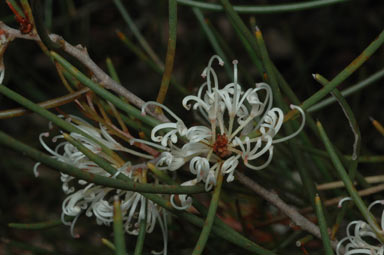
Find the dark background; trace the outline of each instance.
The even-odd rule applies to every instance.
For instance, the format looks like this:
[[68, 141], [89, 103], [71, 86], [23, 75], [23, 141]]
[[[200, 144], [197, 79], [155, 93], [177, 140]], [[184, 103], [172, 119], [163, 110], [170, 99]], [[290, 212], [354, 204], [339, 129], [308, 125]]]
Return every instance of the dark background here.
[[[384, 29], [384, 1], [356, 0], [316, 9], [277, 14], [240, 15], [246, 24], [254, 17], [264, 36], [271, 58], [302, 102], [321, 87], [312, 77], [312, 73], [319, 73], [330, 80], [352, 61]], [[75, 227], [82, 237], [76, 241], [70, 237], [69, 228], [63, 226], [47, 231], [39, 232], [12, 230], [7, 227], [8, 222], [35, 222], [59, 218], [61, 211], [61, 203], [64, 197], [57, 172], [42, 169], [40, 178], [34, 178], [32, 171], [34, 162], [4, 148], [0, 148], [0, 234], [3, 238], [0, 249], [10, 240], [20, 240], [65, 254], [108, 254], [108, 249], [101, 244], [100, 237], [112, 238], [109, 227], [98, 227], [93, 219], [81, 218]], [[111, 57], [124, 86], [145, 100], [155, 100], [162, 77], [153, 71], [123, 44], [115, 34], [117, 29], [123, 32], [138, 45], [112, 1], [85, 1], [54, 1], [52, 24], [47, 24], [49, 31], [62, 35], [69, 43], [86, 45], [92, 59], [105, 70], [105, 57]], [[34, 42], [17, 39], [8, 47], [4, 57], [6, 72], [4, 84], [36, 102], [44, 101], [67, 93], [60, 81], [53, 65]], [[176, 53], [174, 75], [176, 81], [192, 93], [203, 83], [200, 75], [214, 51], [190, 8], [179, 3]], [[384, 124], [383, 103], [383, 80], [379, 80], [367, 88], [348, 98], [361, 129], [363, 154], [382, 154], [384, 138], [373, 128], [369, 120], [370, 115]], [[135, 0], [123, 2], [138, 27], [160, 58], [164, 62], [168, 37], [168, 1]], [[240, 83], [245, 87], [250, 87], [261, 79], [226, 16], [224, 12], [204, 11], [205, 16], [229, 46], [231, 59], [236, 58], [240, 63]], [[321, 120], [333, 142], [345, 153], [351, 153], [353, 138], [349, 125], [341, 109], [336, 103], [313, 114], [314, 118]], [[48, 122], [34, 113], [25, 116], [0, 121], [0, 129], [39, 149], [38, 135], [48, 129]], [[198, 231], [188, 229], [174, 217], [175, 224], [171, 225], [169, 240], [170, 253], [174, 254], [191, 245], [190, 241], [197, 238]], [[384, 68], [384, 51], [381, 47], [370, 59], [338, 88], [347, 88]], [[171, 87], [165, 103], [177, 113], [187, 116], [181, 105], [182, 95]], [[17, 29], [17, 24], [3, 0], [0, 4], [0, 20]], [[162, 248], [161, 241], [155, 238], [161, 233], [148, 234], [146, 250]], [[18, 107], [15, 103], [0, 95], [0, 110]], [[237, 4], [270, 4], [276, 1], [231, 1]], [[229, 79], [222, 68], [219, 72], [221, 81], [228, 83]], [[60, 107], [70, 114], [77, 111], [73, 105]], [[366, 167], [366, 173], [376, 172], [383, 165]], [[17, 249], [11, 247], [11, 252], [18, 254], [30, 254]], [[217, 252], [223, 252], [222, 244], [217, 243]], [[178, 235], [186, 231], [193, 239]], [[134, 246], [135, 238], [130, 238], [127, 245]], [[295, 1], [277, 1], [282, 3]]]

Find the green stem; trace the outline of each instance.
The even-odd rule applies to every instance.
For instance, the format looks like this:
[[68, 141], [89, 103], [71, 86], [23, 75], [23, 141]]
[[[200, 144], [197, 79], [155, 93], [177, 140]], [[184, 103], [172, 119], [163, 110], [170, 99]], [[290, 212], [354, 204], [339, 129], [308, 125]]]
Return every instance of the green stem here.
[[[52, 99], [39, 103], [37, 104], [40, 106], [46, 109], [55, 108], [64, 105], [73, 101], [85, 93], [90, 90], [88, 88], [84, 88], [80, 90], [63, 96]], [[15, 109], [11, 109], [0, 111], [0, 119], [4, 119], [11, 118], [24, 115], [30, 112], [26, 109], [24, 108], [13, 108]]]
[[134, 255], [141, 255], [142, 253], [145, 237], [146, 233], [147, 213], [147, 205], [148, 203], [146, 199], [145, 206], [145, 218], [141, 220], [140, 219], [139, 233], [137, 239], [135, 248]]
[[157, 55], [152, 49], [135, 24], [124, 6], [120, 0], [114, 0], [114, 2], [117, 8], [130, 29], [143, 48], [153, 61], [159, 66], [163, 69], [164, 67], [163, 63], [162, 63]]
[[379, 47], [384, 43], [384, 29], [375, 40], [369, 44], [369, 46], [356, 58], [344, 69], [324, 87], [303, 102], [302, 107], [305, 110], [321, 100], [325, 96], [339, 85], [352, 74], [357, 69], [364, 63], [368, 60], [370, 56], [374, 54]]
[[[254, 253], [264, 255], [274, 255], [274, 253], [270, 251], [263, 248], [249, 240], [226, 224], [219, 218], [215, 216], [214, 224], [212, 230], [215, 234], [228, 241], [236, 245]], [[166, 209], [184, 218], [193, 224], [199, 226], [204, 226], [203, 221], [199, 218], [194, 215], [189, 214], [185, 212], [175, 211], [169, 204], [164, 204], [161, 199], [157, 196], [151, 195], [151, 197], [144, 195], [145, 196]], [[149, 168], [157, 175], [162, 178], [161, 180], [168, 184], [173, 184], [176, 182], [170, 178], [163, 175], [161, 171], [154, 166], [149, 165]], [[207, 217], [209, 211], [201, 203], [194, 199], [193, 205], [201, 214], [203, 216]]]
[[88, 87], [98, 95], [106, 100], [111, 102], [113, 104], [118, 108], [122, 110], [140, 120], [141, 120], [151, 126], [155, 126], [160, 123], [160, 122], [149, 116], [142, 116], [141, 111], [128, 104], [99, 85], [95, 83], [67, 61], [62, 57], [55, 52], [51, 51], [51, 56], [67, 70], [71, 74], [76, 78], [83, 84]]
[[267, 78], [271, 86], [274, 98], [276, 102], [278, 107], [282, 108], [284, 111], [287, 108], [283, 101], [281, 93], [278, 85], [278, 81], [273, 67], [274, 67], [269, 57], [269, 55], [266, 47], [264, 41], [262, 34], [259, 28], [257, 27], [256, 26], [255, 35], [256, 41], [258, 45], [259, 51], [260, 49], [261, 59], [262, 61], [268, 77]]
[[11, 228], [27, 230], [39, 230], [53, 228], [62, 225], [62, 221], [60, 220], [50, 220], [52, 221], [47, 221], [35, 223], [10, 223], [7, 225]]
[[331, 158], [332, 162], [344, 184], [349, 194], [364, 217], [372, 228], [376, 235], [378, 239], [382, 242], [384, 242], [384, 238], [374, 216], [370, 213], [366, 206], [364, 202], [359, 195], [354, 186], [346, 171], [343, 166], [343, 165], [336, 152], [324, 129], [318, 120], [317, 125], [319, 132], [327, 151]]
[[[352, 163], [349, 170], [349, 175], [352, 182], [354, 181], [357, 169], [358, 163], [358, 159], [360, 154], [361, 140], [361, 136], [360, 129], [354, 114], [351, 108], [345, 99], [341, 94], [337, 88], [335, 88], [332, 93], [332, 95], [336, 98], [340, 105], [347, 118], [353, 133], [355, 137], [355, 140], [353, 146]], [[314, 75], [315, 79], [319, 82], [325, 87], [329, 83], [327, 79], [318, 74]]]
[[113, 215], [113, 219], [114, 239], [115, 249], [116, 255], [126, 255], [126, 251], [124, 233], [123, 225], [121, 208], [120, 206], [120, 202], [117, 196], [116, 196], [114, 200], [113, 206], [114, 208]]
[[57, 252], [53, 251], [46, 250], [45, 248], [41, 248], [34, 245], [29, 244], [24, 242], [6, 239], [4, 238], [2, 238], [2, 243], [3, 243], [8, 247], [14, 247], [18, 249], [20, 253], [20, 250], [29, 251], [28, 255], [29, 254], [57, 254]]
[[202, 253], [210, 235], [212, 227], [215, 217], [218, 204], [220, 196], [221, 189], [223, 181], [223, 175], [220, 171], [218, 175], [218, 180], [215, 188], [212, 197], [208, 211], [208, 213], [202, 231], [193, 251], [192, 255], [198, 255], [202, 254]]
[[[322, 150], [307, 146], [300, 144], [296, 144], [295, 142], [295, 146], [296, 146], [301, 150], [308, 152], [312, 154], [326, 158], [329, 158], [329, 154], [326, 152]], [[384, 156], [380, 155], [375, 156], [375, 155], [370, 156], [366, 155], [362, 155], [364, 156], [359, 156], [358, 161], [361, 163], [380, 163], [384, 162]], [[352, 160], [352, 156], [348, 155], [343, 155], [344, 158], [348, 160]]]
[[[15, 139], [0, 131], [0, 144], [1, 144], [21, 153], [54, 169], [61, 172], [89, 182], [108, 187], [125, 190], [129, 190], [133, 191], [160, 194], [162, 193], [167, 194], [183, 194], [201, 193], [205, 192], [204, 186], [189, 186], [150, 184], [137, 183], [133, 182], [126, 176], [121, 174], [115, 179], [93, 174], [63, 162], [57, 160]], [[125, 177], [122, 181], [119, 179]]]
[[[315, 1], [308, 1], [301, 3], [278, 4], [274, 5], [263, 5], [255, 6], [257, 5], [249, 6], [244, 5], [242, 6], [234, 6], [234, 10], [239, 13], [258, 14], [269, 14], [287, 12], [292, 12], [322, 7], [325, 6], [350, 1], [348, 0], [319, 0]], [[223, 7], [217, 4], [203, 2], [199, 1], [191, 0], [176, 0], [181, 4], [198, 8], [203, 9], [214, 11], [222, 11]]]
[[114, 251], [116, 250], [115, 246], [112, 242], [105, 238], [101, 238], [101, 242], [106, 246], [113, 251]]
[[23, 18], [25, 18], [25, 15], [23, 11], [20, 7], [15, 1], [16, 0], [6, 0], [7, 4], [12, 6], [14, 8], [18, 15], [19, 15]]
[[229, 1], [230, 0], [220, 0], [224, 8], [226, 13], [234, 27], [250, 56], [255, 65], [257, 70], [260, 72], [261, 76], [263, 76], [264, 68], [260, 60], [261, 58], [260, 50], [258, 46], [254, 37], [242, 20], [238, 14], [233, 8]]
[[317, 193], [315, 199], [316, 210], [316, 213], [318, 220], [320, 230], [323, 244], [325, 250], [325, 254], [328, 255], [333, 255], [334, 253], [332, 249], [328, 232], [328, 228], [327, 225], [322, 206], [320, 198]]
[[41, 116], [51, 121], [58, 126], [64, 130], [68, 132], [72, 132], [77, 133], [89, 139], [99, 145], [106, 154], [112, 156], [112, 158], [115, 153], [102, 143], [97, 140], [88, 134], [84, 132], [75, 126], [62, 119], [58, 117], [54, 114], [17, 93], [0, 84], [0, 93], [4, 94], [7, 97], [13, 100], [30, 110], [37, 113]]
[[158, 93], [157, 99], [156, 101], [160, 103], [164, 102], [168, 89], [170, 82], [174, 64], [174, 60], [176, 47], [176, 41], [177, 19], [177, 0], [169, 0], [169, 31], [168, 44], [166, 56], [165, 67], [164, 72], [162, 78], [160, 89]]
[[106, 63], [108, 71], [112, 79], [121, 84], [119, 77], [113, 64], [111, 58], [108, 57], [106, 60]]
[[[154, 62], [150, 59], [148, 57], [144, 52], [133, 44], [133, 42], [128, 39], [122, 32], [118, 31], [116, 31], [116, 33], [119, 38], [124, 44], [126, 46], [141, 60], [146, 63], [149, 67], [157, 73], [162, 75], [164, 72], [164, 65], [159, 66]], [[178, 83], [173, 79], [171, 79], [170, 83], [172, 84], [174, 88], [178, 90], [182, 95], [189, 95], [188, 91], [185, 87]]]
[[206, 20], [202, 12], [199, 8], [192, 8], [192, 10], [195, 15], [207, 38], [215, 52], [221, 58], [225, 64], [224, 67], [227, 73], [232, 80], [233, 78], [233, 72], [230, 66], [230, 63], [223, 50], [220, 46], [215, 36], [215, 34], [207, 24], [209, 21]]
[[[350, 87], [346, 89], [341, 91], [341, 95], [344, 97], [351, 95], [356, 92], [373, 84], [384, 77], [384, 69], [381, 70], [373, 74], [367, 78]], [[328, 98], [323, 100], [307, 109], [307, 112], [314, 112], [326, 107], [335, 102], [337, 101], [334, 97], [330, 97]]]

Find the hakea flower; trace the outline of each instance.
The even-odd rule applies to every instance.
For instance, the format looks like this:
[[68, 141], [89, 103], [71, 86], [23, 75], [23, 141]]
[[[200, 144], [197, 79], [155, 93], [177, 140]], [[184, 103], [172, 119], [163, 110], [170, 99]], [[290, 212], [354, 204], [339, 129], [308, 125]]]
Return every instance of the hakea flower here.
[[[147, 211], [146, 226], [146, 232], [151, 233], [154, 229], [157, 222], [159, 223], [163, 234], [164, 242], [164, 250], [160, 253], [167, 254], [167, 231], [166, 214], [164, 210], [151, 201], [136, 192], [116, 189], [93, 184], [83, 180], [79, 180], [71, 176], [61, 173], [62, 189], [67, 196], [62, 204], [62, 214], [61, 218], [63, 223], [70, 226], [72, 236], [74, 236], [74, 227], [77, 220], [80, 215], [84, 214], [89, 217], [95, 217], [97, 224], [109, 226], [113, 221], [113, 207], [114, 197], [118, 197], [121, 202], [121, 207], [124, 229], [129, 234], [138, 235], [139, 222], [144, 219]], [[42, 133], [39, 138], [42, 145], [55, 159], [75, 166], [90, 173], [112, 178], [116, 178], [120, 174], [126, 175], [135, 182], [139, 182], [143, 181], [142, 169], [134, 169], [129, 161], [123, 164], [116, 159], [103, 153], [100, 145], [78, 133], [71, 133], [70, 135], [91, 151], [111, 163], [118, 171], [113, 176], [89, 159], [73, 145], [65, 140], [57, 142], [65, 137], [61, 135], [53, 137], [52, 141], [57, 144], [55, 149], [51, 149], [43, 139], [49, 136], [49, 133]], [[114, 151], [120, 151], [142, 156], [149, 156], [124, 147], [109, 135], [105, 127], [100, 124], [100, 129], [94, 127], [80, 118], [73, 116], [65, 120], [70, 122], [78, 128], [91, 136], [96, 140]], [[38, 176], [37, 168], [39, 163], [34, 166], [34, 174]], [[66, 215], [74, 219], [70, 222], [66, 222]], [[157, 178], [154, 183], [158, 183]]]
[[[350, 222], [347, 226], [346, 231], [347, 236], [339, 241], [336, 249], [337, 255], [367, 254], [372, 255], [384, 255], [384, 245], [378, 238], [376, 233], [370, 225], [364, 221], [360, 220]], [[368, 210], [371, 211], [373, 207], [379, 205], [384, 206], [384, 200], [377, 200], [369, 205]], [[379, 232], [384, 233], [384, 209], [381, 214], [381, 219]], [[344, 253], [341, 252], [343, 245], [345, 250]], [[339, 205], [346, 200], [351, 200], [349, 199], [343, 199]]]
[[[163, 123], [156, 126], [152, 129], [151, 136], [152, 141], [160, 143], [163, 151], [157, 163], [159, 169], [174, 171], [189, 163], [190, 172], [197, 178], [186, 182], [182, 185], [193, 185], [199, 182], [204, 182], [207, 192], [216, 184], [217, 174], [223, 174], [227, 176], [226, 181], [230, 182], [234, 180], [234, 172], [241, 159], [246, 167], [255, 170], [260, 170], [266, 167], [272, 161], [274, 144], [285, 141], [297, 135], [303, 128], [305, 121], [305, 114], [300, 107], [291, 105], [291, 109], [297, 109], [302, 114], [302, 122], [298, 130], [289, 136], [280, 138], [276, 137], [283, 123], [284, 117], [282, 110], [276, 107], [272, 107], [273, 99], [272, 91], [269, 85], [265, 83], [257, 83], [255, 87], [244, 91], [238, 82], [237, 60], [233, 61], [234, 69], [234, 81], [220, 88], [217, 75], [212, 67], [213, 62], [217, 60], [220, 66], [224, 64], [220, 57], [213, 55], [201, 76], [206, 79], [199, 89], [196, 96], [192, 95], [186, 96], [181, 103], [188, 110], [193, 109], [201, 114], [207, 125], [187, 127], [182, 119], [165, 106], [156, 102], [148, 102], [141, 108], [144, 115], [146, 107], [150, 105], [155, 105], [162, 108], [173, 118], [174, 122]], [[191, 202], [186, 196], [179, 196], [181, 204], [180, 208], [186, 209]], [[265, 161], [258, 165], [262, 157]]]

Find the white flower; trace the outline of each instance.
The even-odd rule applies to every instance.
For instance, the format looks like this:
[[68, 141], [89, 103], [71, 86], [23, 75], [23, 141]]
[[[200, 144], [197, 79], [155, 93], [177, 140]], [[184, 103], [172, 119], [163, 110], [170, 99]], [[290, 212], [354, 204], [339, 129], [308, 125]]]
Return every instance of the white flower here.
[[[249, 169], [258, 170], [265, 168], [272, 160], [274, 144], [285, 141], [295, 136], [303, 129], [305, 121], [305, 114], [301, 108], [291, 105], [291, 109], [296, 109], [302, 114], [302, 122], [299, 129], [291, 135], [281, 138], [275, 138], [283, 125], [284, 115], [281, 109], [276, 107], [272, 108], [272, 91], [269, 85], [265, 83], [257, 83], [256, 87], [244, 91], [238, 82], [237, 61], [233, 61], [234, 69], [234, 81], [220, 88], [218, 78], [212, 66], [213, 62], [217, 60], [221, 66], [224, 62], [217, 56], [213, 56], [201, 76], [206, 79], [198, 90], [197, 95], [188, 95], [182, 101], [182, 105], [188, 110], [198, 111], [208, 125], [200, 125], [187, 128], [183, 120], [165, 106], [156, 102], [147, 102], [142, 109], [143, 114], [148, 105], [152, 104], [162, 108], [171, 115], [175, 122], [160, 124], [153, 128], [151, 136], [152, 141], [160, 143], [164, 151], [160, 156], [157, 165], [160, 169], [174, 171], [180, 168], [188, 162], [190, 172], [197, 177], [184, 185], [204, 181], [207, 192], [215, 185], [218, 174], [227, 175], [227, 182], [234, 181], [234, 173], [240, 158]], [[179, 196], [182, 205], [177, 207], [184, 209], [189, 203], [185, 197]], [[262, 163], [257, 165], [262, 157]]]
[[[121, 202], [121, 207], [124, 229], [129, 234], [138, 235], [139, 222], [145, 219], [145, 212], [147, 212], [146, 225], [146, 232], [150, 233], [154, 230], [156, 223], [159, 223], [163, 233], [164, 243], [164, 249], [162, 253], [167, 254], [167, 237], [166, 214], [164, 210], [137, 192], [114, 189], [93, 184], [83, 180], [78, 180], [71, 176], [61, 173], [62, 189], [67, 195], [62, 204], [62, 220], [64, 224], [71, 226], [71, 233], [74, 237], [74, 227], [77, 220], [80, 215], [84, 214], [89, 217], [95, 217], [97, 224], [109, 226], [113, 221], [113, 207], [114, 197], [117, 196]], [[112, 175], [87, 158], [83, 153], [70, 143], [65, 140], [58, 142], [65, 137], [61, 135], [53, 137], [52, 141], [57, 144], [55, 149], [51, 149], [45, 141], [45, 137], [49, 137], [49, 133], [42, 133], [39, 138], [42, 145], [55, 159], [75, 166], [90, 173], [112, 178], [116, 178], [119, 174], [123, 174], [136, 182], [141, 182], [143, 178], [141, 169], [133, 169], [130, 162], [123, 162], [103, 152], [100, 145], [88, 138], [76, 133], [71, 133], [71, 136], [94, 153], [108, 161], [114, 167], [119, 171]], [[142, 153], [126, 148], [119, 143], [109, 134], [104, 126], [100, 125], [100, 129], [95, 128], [81, 119], [74, 116], [66, 119], [78, 128], [92, 137], [99, 142], [113, 151], [117, 151], [126, 152], [135, 155]], [[70, 223], [65, 220], [66, 216], [75, 217]], [[36, 163], [34, 170], [35, 174], [38, 175], [37, 168], [40, 163]]]
[[[337, 255], [341, 254], [340, 249], [344, 245], [345, 252], [344, 255], [360, 254], [379, 255], [384, 255], [384, 244], [380, 241], [375, 232], [369, 224], [364, 221], [360, 220], [350, 222], [347, 226], [346, 231], [347, 236], [339, 241], [336, 249]], [[370, 204], [368, 208], [369, 212], [375, 205], [380, 205], [384, 206], [384, 200], [378, 200]], [[379, 232], [383, 233], [384, 227], [384, 210], [383, 210], [380, 218], [381, 220]], [[351, 199], [343, 199], [342, 202], [343, 202]]]

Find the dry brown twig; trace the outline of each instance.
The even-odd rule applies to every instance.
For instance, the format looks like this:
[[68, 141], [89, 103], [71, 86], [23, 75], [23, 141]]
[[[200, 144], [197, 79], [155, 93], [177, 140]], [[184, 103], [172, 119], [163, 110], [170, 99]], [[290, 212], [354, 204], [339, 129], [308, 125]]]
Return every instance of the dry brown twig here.
[[[111, 90], [127, 99], [131, 103], [137, 107], [141, 109], [145, 102], [120, 84], [115, 81], [98, 66], [90, 57], [88, 53], [86, 48], [80, 45], [74, 46], [67, 42], [59, 35], [53, 34], [48, 35], [52, 41], [62, 46], [62, 48], [64, 51], [78, 60], [86, 67], [92, 72], [97, 79], [99, 84], [100, 84], [106, 88]], [[3, 22], [0, 21], [0, 30], [2, 30], [11, 38], [17, 38], [37, 41], [41, 41], [39, 35], [26, 34], [22, 34], [18, 29], [14, 29], [8, 26]], [[165, 115], [155, 113], [154, 108], [147, 108], [147, 112], [154, 117], [159, 120], [163, 122], [170, 122]]]
[[[274, 193], [267, 190], [240, 172], [236, 172], [237, 180], [275, 206], [291, 219], [296, 225], [320, 239], [321, 239], [321, 235], [319, 227], [314, 224], [301, 214], [294, 208], [290, 206], [280, 199], [278, 195]], [[337, 249], [336, 248], [338, 241], [333, 239], [331, 242], [333, 249]]]

